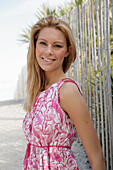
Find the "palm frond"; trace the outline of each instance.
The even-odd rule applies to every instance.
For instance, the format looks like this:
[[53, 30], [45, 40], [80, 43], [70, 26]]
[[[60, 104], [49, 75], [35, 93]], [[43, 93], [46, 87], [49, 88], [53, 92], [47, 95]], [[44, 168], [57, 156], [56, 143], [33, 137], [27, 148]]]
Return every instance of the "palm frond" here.
[[41, 8], [38, 9], [36, 13], [36, 15], [38, 18], [39, 19], [40, 19], [46, 16], [51, 15], [57, 16], [56, 10], [54, 7], [53, 9], [49, 7], [47, 7], [44, 3], [41, 7]]
[[[72, 1], [68, 3], [67, 6], [63, 7], [59, 6], [56, 10], [56, 8], [51, 9], [53, 8], [48, 7], [48, 5], [46, 4], [42, 4], [40, 8], [38, 8], [38, 9], [35, 15], [36, 15], [37, 18], [40, 19], [44, 17], [49, 15], [53, 15], [59, 17], [59, 18], [64, 15], [70, 12], [70, 10], [71, 12], [73, 8], [78, 5], [81, 5], [82, 2], [86, 0], [70, 0]], [[20, 41], [24, 43], [28, 43], [30, 39], [30, 37], [31, 27], [28, 28], [24, 29], [26, 30], [23, 30], [22, 34], [20, 34], [19, 42]]]
[[21, 41], [23, 43], [28, 43], [30, 39], [30, 37], [31, 27], [28, 27], [30, 28], [25, 28], [27, 29], [23, 30], [22, 34], [20, 34], [20, 36], [18, 40], [19, 41]]

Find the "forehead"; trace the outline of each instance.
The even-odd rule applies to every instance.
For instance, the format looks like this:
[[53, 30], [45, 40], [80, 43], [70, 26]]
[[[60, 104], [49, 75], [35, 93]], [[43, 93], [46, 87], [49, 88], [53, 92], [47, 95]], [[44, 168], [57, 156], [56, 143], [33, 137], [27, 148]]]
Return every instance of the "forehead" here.
[[44, 28], [39, 32], [38, 39], [40, 38], [47, 39], [51, 39], [56, 40], [56, 39], [64, 41], [66, 41], [66, 38], [63, 32], [58, 29], [57, 29], [53, 27], [46, 27]]

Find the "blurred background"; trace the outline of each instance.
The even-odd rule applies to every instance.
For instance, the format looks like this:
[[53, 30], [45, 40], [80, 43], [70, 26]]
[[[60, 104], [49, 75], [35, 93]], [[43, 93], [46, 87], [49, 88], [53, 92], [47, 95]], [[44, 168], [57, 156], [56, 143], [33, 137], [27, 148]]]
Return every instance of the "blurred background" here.
[[42, 5], [43, 4], [48, 5], [46, 6], [52, 9], [52, 8], [56, 8], [59, 6], [64, 6], [71, 0], [63, 0], [59, 1], [53, 0], [18, 0], [20, 1], [14, 0], [0, 0], [0, 101], [8, 100], [16, 98], [18, 98], [17, 89], [19, 76], [21, 73], [23, 68], [24, 70], [25, 68], [27, 56], [27, 52], [28, 44], [27, 45], [18, 40], [22, 39], [20, 37], [20, 36], [24, 30], [30, 26], [37, 21], [38, 18], [37, 18], [36, 14], [38, 10]]
[[[26, 74], [27, 55], [29, 38], [31, 26], [39, 19], [50, 14], [60, 17], [70, 25], [72, 29], [76, 43], [77, 53], [76, 61], [72, 65], [67, 73], [67, 76], [75, 80], [80, 86], [85, 100], [88, 106], [92, 121], [100, 141], [106, 163], [107, 170], [113, 169], [113, 1], [107, 0], [63, 0], [59, 1], [53, 0], [6, 0], [0, 0], [0, 170], [19, 170], [21, 169], [24, 152], [26, 145], [26, 141], [22, 129], [22, 123], [25, 113], [23, 109], [23, 99], [25, 98], [26, 78]], [[75, 154], [77, 162], [81, 170], [88, 170], [90, 167], [88, 159], [83, 148], [81, 149], [82, 145], [78, 137], [78, 140], [73, 147], [73, 151]]]

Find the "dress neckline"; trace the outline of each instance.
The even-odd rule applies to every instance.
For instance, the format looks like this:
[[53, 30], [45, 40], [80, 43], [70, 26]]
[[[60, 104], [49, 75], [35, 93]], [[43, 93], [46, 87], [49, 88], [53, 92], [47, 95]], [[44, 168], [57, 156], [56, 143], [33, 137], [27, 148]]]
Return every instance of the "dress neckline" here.
[[46, 89], [42, 91], [39, 92], [41, 93], [46, 92], [48, 90], [54, 85], [65, 80], [69, 80], [68, 79], [70, 80], [70, 78], [64, 78], [60, 80], [59, 81], [54, 83], [49, 87]]

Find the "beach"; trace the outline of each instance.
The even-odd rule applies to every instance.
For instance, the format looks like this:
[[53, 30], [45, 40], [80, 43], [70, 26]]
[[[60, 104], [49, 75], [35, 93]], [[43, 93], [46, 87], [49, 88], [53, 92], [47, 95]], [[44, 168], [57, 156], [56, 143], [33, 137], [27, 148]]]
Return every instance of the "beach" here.
[[[26, 148], [27, 141], [24, 135], [22, 127], [22, 122], [25, 115], [25, 111], [23, 109], [23, 105], [21, 101], [19, 103], [10, 101], [8, 102], [3, 102], [0, 106], [0, 170], [22, 170], [22, 161], [23, 161]], [[73, 143], [72, 149], [74, 153], [80, 170], [88, 170], [91, 169], [87, 167], [89, 167], [88, 160], [85, 153], [83, 148], [80, 143], [78, 143], [77, 141]]]
[[8, 105], [0, 106], [0, 170], [21, 170], [22, 168], [22, 163], [24, 155], [26, 143], [26, 141], [22, 128], [22, 121], [24, 117], [25, 113], [22, 108], [22, 104], [15, 104], [11, 105]]

